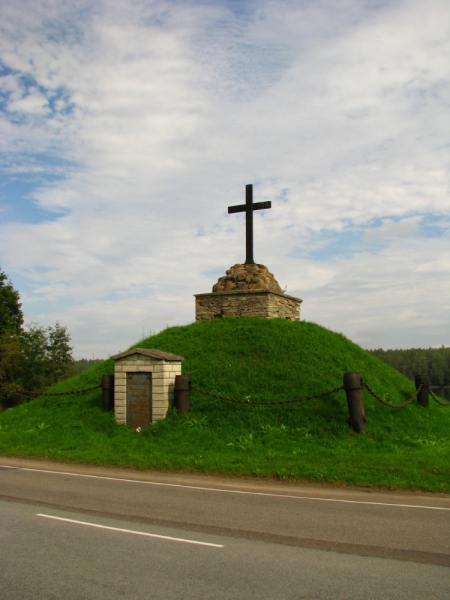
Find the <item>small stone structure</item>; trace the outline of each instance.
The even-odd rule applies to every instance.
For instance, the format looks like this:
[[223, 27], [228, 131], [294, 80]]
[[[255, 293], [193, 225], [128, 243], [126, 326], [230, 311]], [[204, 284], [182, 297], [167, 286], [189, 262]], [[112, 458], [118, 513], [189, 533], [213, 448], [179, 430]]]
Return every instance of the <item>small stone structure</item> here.
[[226, 317], [238, 317], [281, 318], [292, 321], [298, 321], [300, 317], [300, 305], [302, 300], [284, 293], [273, 276], [264, 265], [256, 264], [237, 264], [227, 270], [225, 276], [221, 277], [212, 289], [212, 293], [196, 294], [196, 322]]
[[183, 357], [158, 350], [137, 348], [110, 357], [115, 361], [114, 372], [114, 408], [116, 421], [120, 424], [126, 424], [133, 429], [142, 428], [166, 416], [167, 411], [173, 400], [175, 376], [181, 374], [181, 364]]

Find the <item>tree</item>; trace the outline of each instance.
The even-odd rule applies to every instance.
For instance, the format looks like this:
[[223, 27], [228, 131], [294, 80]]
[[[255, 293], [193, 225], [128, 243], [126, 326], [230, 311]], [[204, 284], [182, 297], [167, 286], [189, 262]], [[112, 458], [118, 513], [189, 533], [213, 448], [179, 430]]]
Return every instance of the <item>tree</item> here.
[[7, 331], [17, 334], [19, 334], [22, 328], [23, 322], [23, 313], [22, 313], [19, 293], [14, 289], [6, 274], [0, 269], [0, 336]]
[[11, 384], [19, 378], [22, 370], [23, 355], [19, 335], [6, 331], [0, 335], [0, 379], [3, 385]]
[[70, 338], [65, 327], [60, 326], [58, 321], [55, 326], [46, 328], [33, 324], [21, 333], [22, 361], [23, 359], [21, 381], [23, 389], [36, 391], [41, 390], [66, 378], [76, 374], [76, 365], [71, 353]]
[[70, 344], [70, 336], [65, 328], [57, 322], [54, 327], [42, 327], [33, 323], [24, 330], [22, 313], [19, 293], [14, 289], [6, 274], [0, 268], [0, 374], [3, 396], [7, 396], [3, 403], [10, 406], [19, 402], [25, 398], [16, 392], [21, 390], [38, 392], [76, 373], [76, 364], [72, 356], [72, 348]]
[[421, 349], [417, 348], [401, 350], [386, 350], [379, 349], [369, 351], [387, 364], [393, 367], [411, 379], [414, 379], [415, 375], [423, 375], [428, 374], [432, 385], [443, 385], [450, 380], [450, 348], [442, 346], [438, 348]]
[[47, 329], [48, 336], [47, 341], [47, 350], [50, 366], [48, 376], [50, 380], [56, 382], [76, 374], [77, 372], [76, 364], [71, 353], [73, 349], [70, 345], [70, 337], [66, 328], [61, 326], [56, 322], [55, 326]]
[[21, 373], [22, 363], [22, 352], [20, 340], [20, 335], [23, 322], [23, 315], [19, 298], [19, 294], [13, 287], [7, 276], [0, 268], [0, 385], [4, 393], [6, 387], [10, 391], [20, 387], [17, 380]]

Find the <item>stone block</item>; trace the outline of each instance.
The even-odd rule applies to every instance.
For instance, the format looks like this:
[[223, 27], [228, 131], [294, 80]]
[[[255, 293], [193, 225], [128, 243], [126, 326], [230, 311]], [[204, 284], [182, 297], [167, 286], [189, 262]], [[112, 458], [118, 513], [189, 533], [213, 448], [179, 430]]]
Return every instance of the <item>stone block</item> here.
[[162, 418], [165, 417], [166, 410], [162, 407], [158, 409], [154, 407], [153, 408], [152, 414], [153, 418], [160, 416], [158, 417]]
[[227, 317], [235, 318], [244, 317], [275, 318], [281, 318], [292, 321], [298, 321], [300, 317], [300, 305], [302, 300], [285, 294], [266, 290], [252, 290], [248, 291], [226, 291], [195, 295], [196, 301], [196, 322]]
[[164, 378], [164, 372], [160, 371], [158, 372], [153, 372], [152, 375], [152, 381], [156, 382], [155, 383], [163, 380]]

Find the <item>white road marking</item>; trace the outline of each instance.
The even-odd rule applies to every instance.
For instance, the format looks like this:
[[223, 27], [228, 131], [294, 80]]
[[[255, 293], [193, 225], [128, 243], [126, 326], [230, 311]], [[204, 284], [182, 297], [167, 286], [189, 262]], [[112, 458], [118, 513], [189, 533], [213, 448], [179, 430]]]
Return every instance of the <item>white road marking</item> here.
[[225, 546], [222, 545], [204, 542], [199, 541], [154, 534], [121, 528], [114, 527], [76, 520], [38, 513], [36, 516], [80, 525], [89, 526], [95, 528], [103, 529], [126, 533], [172, 541], [217, 548], [222, 548]]
[[422, 505], [407, 504], [367, 501], [351, 500], [331, 498], [312, 497], [308, 496], [300, 495], [278, 494], [266, 492], [256, 492], [240, 490], [231, 490], [218, 488], [177, 484], [121, 478], [66, 472], [20, 467], [9, 467], [14, 469], [60, 475], [106, 480], [157, 486], [178, 488], [222, 493], [269, 497], [286, 498], [291, 499], [330, 502], [352, 504], [395, 507], [433, 510], [450, 511], [450, 507], [442, 507]]

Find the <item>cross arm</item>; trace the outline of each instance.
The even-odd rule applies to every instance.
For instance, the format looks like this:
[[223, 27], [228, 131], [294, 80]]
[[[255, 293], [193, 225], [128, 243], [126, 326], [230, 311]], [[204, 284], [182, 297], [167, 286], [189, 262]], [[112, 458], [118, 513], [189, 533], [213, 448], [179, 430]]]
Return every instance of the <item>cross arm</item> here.
[[[266, 201], [264, 202], [253, 203], [252, 205], [252, 210], [270, 209], [271, 207], [271, 201]], [[243, 204], [241, 205], [237, 205], [228, 207], [228, 214], [236, 213], [241, 212], [245, 212], [247, 208], [247, 204]]]

